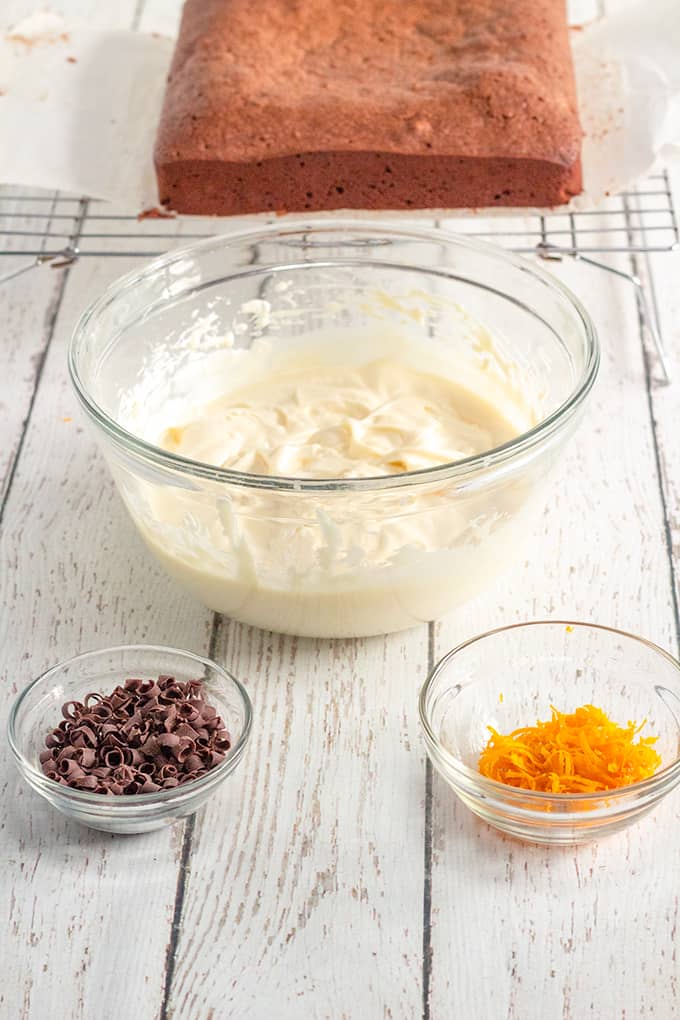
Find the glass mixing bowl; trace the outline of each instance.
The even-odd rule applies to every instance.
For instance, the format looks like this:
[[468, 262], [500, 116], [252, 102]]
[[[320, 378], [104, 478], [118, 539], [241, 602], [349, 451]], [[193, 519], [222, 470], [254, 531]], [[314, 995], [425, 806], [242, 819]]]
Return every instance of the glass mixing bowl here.
[[[432, 230], [394, 229], [369, 221], [294, 223], [216, 238], [170, 253], [113, 284], [81, 317], [70, 345], [69, 364], [74, 385], [129, 511], [146, 543], [170, 574], [210, 608], [261, 628], [309, 636], [359, 636], [399, 630], [441, 616], [486, 586], [518, 554], [542, 505], [543, 480], [575, 427], [599, 366], [598, 344], [589, 317], [571, 293], [539, 267], [486, 244]], [[235, 350], [245, 357], [265, 341], [274, 350], [331, 336], [339, 357], [358, 348], [371, 330], [384, 337], [408, 338], [410, 349], [421, 351], [424, 371], [440, 359], [458, 379], [482, 379], [487, 400], [525, 416], [517, 438], [484, 453], [429, 469], [375, 478], [315, 479], [248, 474], [190, 460], [161, 448], [151, 424], [189, 398], [197, 386], [207, 394], [227, 380]]]
[[[427, 752], [437, 770], [469, 809], [491, 825], [520, 839], [544, 844], [569, 845], [588, 841], [620, 831], [651, 809], [680, 782], [680, 663], [659, 647], [637, 636], [595, 624], [560, 621], [539, 621], [505, 627], [483, 634], [453, 649], [437, 663], [421, 690], [419, 708]], [[661, 766], [650, 779], [612, 790], [583, 794], [556, 794], [520, 789], [481, 776], [478, 765], [480, 755], [489, 738], [488, 725], [503, 734], [551, 718], [551, 706], [569, 713], [588, 703], [602, 709], [612, 721], [624, 726], [631, 720], [644, 725], [640, 735], [658, 738], [655, 747], [661, 758]]]

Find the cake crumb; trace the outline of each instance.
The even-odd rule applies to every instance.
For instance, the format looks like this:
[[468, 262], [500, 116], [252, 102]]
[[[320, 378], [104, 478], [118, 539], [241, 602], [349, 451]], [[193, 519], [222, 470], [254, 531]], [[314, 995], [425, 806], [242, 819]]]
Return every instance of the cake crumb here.
[[141, 211], [137, 217], [137, 221], [140, 222], [147, 219], [169, 219], [176, 218], [176, 213], [170, 210], [161, 208], [156, 206]]

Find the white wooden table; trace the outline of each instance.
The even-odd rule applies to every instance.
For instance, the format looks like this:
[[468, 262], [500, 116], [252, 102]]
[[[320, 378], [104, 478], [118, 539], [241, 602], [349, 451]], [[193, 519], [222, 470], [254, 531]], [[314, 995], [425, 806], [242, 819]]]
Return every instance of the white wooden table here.
[[[549, 850], [506, 840], [476, 820], [427, 767], [416, 721], [416, 694], [432, 662], [455, 643], [491, 626], [549, 615], [591, 619], [639, 632], [677, 653], [680, 465], [680, 256], [638, 257], [636, 267], [655, 292], [677, 382], [671, 388], [658, 385], [658, 365], [640, 323], [632, 287], [614, 277], [568, 259], [551, 267], [587, 304], [602, 338], [603, 366], [586, 421], [566, 455], [528, 559], [479, 599], [437, 624], [387, 638], [330, 642], [290, 639], [216, 619], [161, 574], [144, 550], [82, 423], [67, 379], [65, 351], [74, 322], [88, 301], [139, 260], [90, 258], [64, 270], [37, 270], [0, 288], [0, 468], [2, 494], [0, 647], [2, 724], [16, 692], [45, 667], [82, 649], [129, 641], [169, 643], [212, 654], [248, 684], [256, 721], [246, 759], [221, 795], [186, 825], [143, 837], [114, 838], [70, 825], [20, 783], [3, 740], [0, 753], [0, 1019], [65, 1020], [265, 1020], [417, 1018], [436, 1020], [630, 1020], [680, 1017], [678, 949], [680, 794], [624, 834], [575, 850]], [[177, 0], [68, 0], [60, 9], [93, 25], [174, 32]], [[29, 0], [3, 0], [3, 29], [34, 9]], [[609, 256], [610, 265], [630, 271], [631, 255]], [[680, 170], [671, 176], [680, 201]]]

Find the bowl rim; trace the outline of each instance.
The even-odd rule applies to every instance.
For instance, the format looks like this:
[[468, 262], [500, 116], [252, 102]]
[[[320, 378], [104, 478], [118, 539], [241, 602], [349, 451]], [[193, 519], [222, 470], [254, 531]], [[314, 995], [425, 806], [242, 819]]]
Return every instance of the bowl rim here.
[[[146, 644], [120, 644], [89, 650], [59, 661], [40, 674], [20, 691], [11, 706], [7, 724], [7, 735], [10, 749], [21, 772], [29, 781], [31, 786], [41, 792], [51, 791], [57, 796], [91, 808], [104, 807], [118, 814], [132, 814], [179, 799], [189, 798], [214, 784], [225, 771], [227, 775], [240, 758], [251, 732], [253, 712], [251, 700], [244, 686], [232, 673], [209, 657], [174, 646]], [[242, 733], [223, 761], [199, 778], [169, 789], [127, 797], [114, 796], [75, 789], [55, 782], [48, 777], [29, 760], [20, 748], [16, 730], [19, 714], [25, 700], [38, 686], [46, 683], [59, 671], [68, 666], [104, 655], [122, 651], [134, 651], [179, 655], [218, 672], [237, 691], [244, 709], [244, 721]]]
[[[530, 803], [543, 804], [548, 801], [567, 804], [591, 803], [595, 800], [617, 801], [627, 799], [633, 794], [650, 792], [672, 779], [680, 779], [680, 751], [673, 762], [644, 780], [619, 788], [582, 793], [552, 793], [545, 791], [527, 790], [491, 779], [465, 765], [442, 744], [431, 726], [427, 709], [428, 696], [438, 677], [456, 655], [465, 649], [490, 637], [513, 630], [547, 626], [576, 627], [605, 632], [642, 644], [668, 662], [676, 671], [680, 681], [680, 661], [656, 643], [626, 630], [588, 621], [561, 619], [538, 619], [493, 628], [460, 643], [443, 655], [430, 670], [421, 688], [418, 701], [419, 718], [427, 743], [456, 775], [474, 785], [480, 790], [507, 801], [508, 797], [516, 796]], [[577, 817], [576, 813], [570, 812], [570, 818]], [[590, 811], [582, 814], [592, 815]]]
[[[376, 220], [351, 219], [331, 222], [313, 217], [291, 220], [284, 226], [273, 224], [257, 229], [245, 229], [215, 236], [177, 248], [120, 277], [86, 308], [76, 323], [68, 346], [68, 371], [77, 396], [88, 415], [119, 445], [152, 463], [192, 476], [251, 488], [302, 491], [376, 491], [451, 479], [465, 479], [473, 474], [486, 471], [526, 453], [570, 419], [581, 405], [594, 384], [600, 364], [600, 346], [592, 320], [583, 305], [568, 287], [541, 267], [496, 245], [443, 229], [408, 228], [385, 225]], [[150, 443], [128, 431], [106, 413], [92, 397], [79, 372], [79, 357], [90, 322], [107, 306], [144, 279], [192, 256], [249, 242], [254, 244], [276, 236], [316, 233], [330, 234], [357, 233], [433, 242], [475, 252], [509, 264], [559, 295], [571, 308], [584, 333], [586, 354], [583, 370], [567, 399], [536, 425], [500, 446], [453, 462], [387, 476], [373, 476], [354, 479], [338, 478], [303, 478], [262, 475], [218, 467], [184, 457]], [[445, 267], [429, 267], [360, 257], [361, 247], [357, 244], [357, 254], [350, 258], [328, 258], [290, 265], [299, 268], [321, 262], [325, 266], [371, 264], [395, 269], [426, 270], [445, 276], [457, 276], [445, 271]], [[272, 270], [267, 263], [237, 268], [231, 278]], [[534, 315], [533, 309], [504, 292], [502, 296]], [[331, 246], [333, 242], [317, 243], [305, 239], [306, 243], [318, 249]]]

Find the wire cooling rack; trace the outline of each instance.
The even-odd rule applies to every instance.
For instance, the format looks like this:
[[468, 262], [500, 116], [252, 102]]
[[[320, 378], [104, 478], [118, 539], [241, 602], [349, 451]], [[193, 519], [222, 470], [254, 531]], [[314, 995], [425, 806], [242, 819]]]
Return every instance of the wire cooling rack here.
[[[670, 379], [669, 367], [658, 327], [656, 311], [638, 276], [634, 255], [680, 250], [679, 228], [667, 171], [652, 174], [634, 188], [611, 198], [598, 210], [573, 213], [556, 212], [549, 215], [488, 217], [466, 216], [438, 221], [442, 226], [470, 236], [489, 239], [518, 253], [533, 253], [552, 260], [570, 256], [628, 280], [635, 287], [640, 311], [655, 345], [665, 381]], [[84, 257], [153, 257], [175, 246], [233, 229], [233, 220], [193, 217], [141, 218], [107, 202], [71, 195], [12, 187], [0, 189], [0, 255], [9, 257], [0, 264], [0, 284], [45, 263], [57, 269]], [[605, 255], [618, 253], [631, 254], [630, 266], [624, 269], [601, 260]]]
[[[162, 253], [175, 244], [211, 236], [226, 229], [219, 219], [193, 217], [140, 219], [105, 202], [64, 194], [0, 188], [0, 256], [23, 254], [28, 256], [54, 258], [70, 250], [74, 255], [105, 257], [150, 257]], [[472, 236], [489, 237], [517, 252], [525, 253], [557, 246], [562, 253], [600, 254], [608, 252], [658, 252], [671, 250], [680, 243], [678, 222], [666, 171], [647, 177], [638, 187], [610, 199], [602, 209], [569, 214], [558, 212], [545, 216], [497, 218], [491, 231], [487, 217], [479, 227], [473, 217], [456, 218], [456, 228]]]

